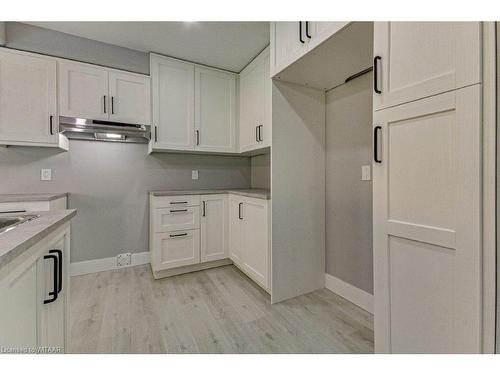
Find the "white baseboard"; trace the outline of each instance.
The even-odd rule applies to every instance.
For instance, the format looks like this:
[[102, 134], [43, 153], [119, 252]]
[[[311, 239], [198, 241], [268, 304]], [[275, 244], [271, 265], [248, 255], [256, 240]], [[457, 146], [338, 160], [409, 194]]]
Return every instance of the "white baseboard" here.
[[335, 293], [355, 304], [365, 310], [373, 314], [374, 308], [373, 295], [342, 280], [329, 274], [325, 274], [325, 287]]
[[117, 266], [117, 261], [116, 257], [103, 258], [86, 261], [76, 262], [70, 264], [70, 275], [73, 276], [82, 275], [121, 268], [151, 263], [150, 262], [150, 256], [149, 252], [143, 252], [139, 253], [132, 253], [131, 258], [131, 264], [126, 266]]

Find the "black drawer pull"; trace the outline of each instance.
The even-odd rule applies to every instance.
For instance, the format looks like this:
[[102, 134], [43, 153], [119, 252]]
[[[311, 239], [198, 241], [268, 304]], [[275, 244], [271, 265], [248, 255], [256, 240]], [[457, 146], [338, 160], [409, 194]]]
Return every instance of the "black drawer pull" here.
[[186, 204], [189, 202], [185, 201], [178, 201], [174, 202], [169, 203], [171, 204]]
[[58, 257], [58, 294], [61, 292], [63, 284], [63, 255], [61, 250], [57, 249], [54, 249], [49, 251], [49, 255], [50, 254], [56, 253]]
[[243, 220], [242, 211], [242, 207], [243, 203], [239, 203], [238, 206], [238, 216], [240, 220]]
[[373, 149], [374, 155], [374, 161], [377, 163], [381, 163], [382, 161], [378, 156], [379, 152], [378, 147], [378, 134], [379, 130], [383, 130], [381, 126], [375, 126], [374, 129], [373, 138], [374, 145]]
[[44, 304], [48, 304], [53, 302], [57, 300], [58, 296], [58, 258], [56, 255], [50, 254], [44, 256], [44, 259], [52, 259], [53, 261], [53, 291], [48, 293], [52, 298], [47, 299], [43, 301]]
[[182, 233], [180, 234], [172, 234], [168, 235], [172, 238], [179, 237], [187, 236], [187, 233]]
[[378, 61], [382, 59], [380, 56], [375, 56], [374, 58], [373, 69], [374, 89], [375, 93], [380, 94], [382, 93], [378, 86]]
[[189, 210], [185, 209], [177, 209], [175, 210], [170, 210], [171, 213], [183, 212], [187, 212]]

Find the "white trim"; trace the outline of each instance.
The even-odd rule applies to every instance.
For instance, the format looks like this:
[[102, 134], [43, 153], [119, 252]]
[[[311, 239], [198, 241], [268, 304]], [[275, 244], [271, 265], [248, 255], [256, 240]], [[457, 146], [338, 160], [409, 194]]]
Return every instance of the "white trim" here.
[[325, 273], [325, 287], [335, 293], [355, 304], [365, 310], [373, 314], [374, 308], [374, 302], [373, 295], [342, 280], [336, 277], [329, 274]]
[[149, 252], [143, 252], [139, 253], [132, 253], [131, 258], [131, 264], [126, 266], [117, 266], [117, 261], [116, 257], [111, 257], [78, 262], [70, 263], [70, 272], [71, 276], [83, 275], [93, 273], [127, 267], [139, 265], [146, 264], [150, 263], [150, 256]]

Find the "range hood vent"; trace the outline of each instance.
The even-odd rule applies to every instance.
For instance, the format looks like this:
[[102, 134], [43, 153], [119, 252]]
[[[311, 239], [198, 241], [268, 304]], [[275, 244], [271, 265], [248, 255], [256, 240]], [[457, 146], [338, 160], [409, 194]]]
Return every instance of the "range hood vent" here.
[[71, 139], [87, 140], [94, 141], [118, 142], [133, 143], [149, 143], [151, 134], [149, 125], [131, 124], [98, 120], [94, 120], [78, 118], [59, 116], [59, 125], [60, 133]]

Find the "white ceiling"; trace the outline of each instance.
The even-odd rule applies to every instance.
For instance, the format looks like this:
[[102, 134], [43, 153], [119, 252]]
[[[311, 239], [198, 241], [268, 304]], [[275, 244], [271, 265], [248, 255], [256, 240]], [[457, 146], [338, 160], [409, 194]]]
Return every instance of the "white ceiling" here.
[[269, 44], [269, 22], [26, 22], [30, 24], [102, 42], [145, 52], [155, 52], [235, 72], [239, 72], [261, 51]]

